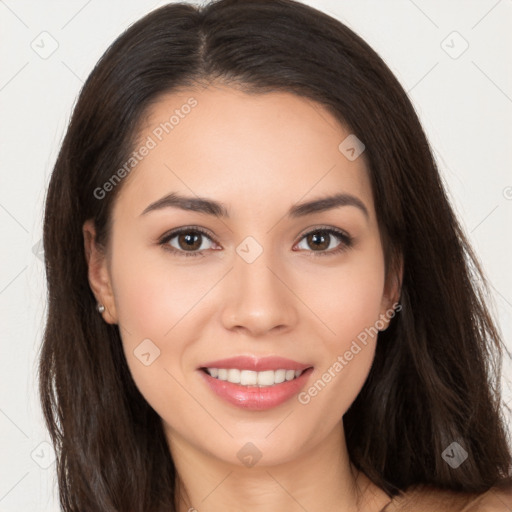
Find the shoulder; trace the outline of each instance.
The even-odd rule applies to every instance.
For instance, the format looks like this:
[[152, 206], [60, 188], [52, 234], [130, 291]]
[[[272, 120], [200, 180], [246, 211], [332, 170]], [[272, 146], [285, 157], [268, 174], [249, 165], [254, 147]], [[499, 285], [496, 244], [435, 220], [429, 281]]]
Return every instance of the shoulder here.
[[512, 512], [512, 484], [503, 484], [491, 488], [483, 493], [471, 493], [446, 490], [424, 485], [414, 487], [394, 497], [382, 512], [505, 512]]
[[477, 496], [466, 511], [469, 512], [512, 512], [512, 485], [508, 484], [509, 485], [504, 485], [492, 487], [490, 490]]

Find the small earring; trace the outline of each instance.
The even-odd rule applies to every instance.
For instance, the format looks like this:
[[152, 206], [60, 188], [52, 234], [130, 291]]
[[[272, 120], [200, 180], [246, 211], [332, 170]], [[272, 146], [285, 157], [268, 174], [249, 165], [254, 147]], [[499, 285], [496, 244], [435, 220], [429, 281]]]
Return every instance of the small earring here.
[[96, 308], [99, 313], [102, 314], [105, 310], [105, 306], [99, 303], [98, 303]]

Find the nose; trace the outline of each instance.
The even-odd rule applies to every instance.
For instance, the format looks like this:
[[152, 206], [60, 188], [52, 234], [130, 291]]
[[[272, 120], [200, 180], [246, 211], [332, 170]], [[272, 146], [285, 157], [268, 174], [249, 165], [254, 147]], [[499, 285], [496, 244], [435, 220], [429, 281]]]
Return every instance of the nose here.
[[280, 332], [293, 329], [298, 319], [297, 308], [299, 302], [289, 282], [291, 278], [289, 274], [277, 260], [271, 258], [271, 251], [264, 250], [254, 261], [246, 259], [242, 252], [235, 256], [232, 270], [229, 274], [229, 282], [226, 290], [226, 298], [222, 301], [224, 305], [221, 317], [224, 327], [229, 330], [244, 331], [250, 336], [257, 337], [267, 335], [273, 331]]

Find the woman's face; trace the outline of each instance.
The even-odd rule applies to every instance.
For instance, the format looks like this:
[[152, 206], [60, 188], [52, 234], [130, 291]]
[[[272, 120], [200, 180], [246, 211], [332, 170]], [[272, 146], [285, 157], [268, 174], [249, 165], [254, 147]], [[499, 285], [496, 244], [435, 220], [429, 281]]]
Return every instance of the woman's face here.
[[[137, 147], [137, 162], [123, 183], [113, 209], [113, 228], [106, 259], [90, 273], [91, 285], [107, 309], [104, 320], [118, 323], [129, 368], [141, 393], [161, 418], [171, 444], [191, 447], [224, 462], [247, 465], [251, 457], [269, 465], [288, 461], [310, 450], [341, 428], [341, 418], [357, 396], [369, 372], [375, 349], [377, 329], [386, 327], [395, 297], [385, 286], [384, 258], [368, 175], [361, 146], [322, 106], [286, 92], [251, 95], [224, 86], [169, 94], [154, 105], [144, 121]], [[321, 204], [320, 200], [340, 194], [337, 202]], [[208, 201], [222, 206], [208, 206]]]

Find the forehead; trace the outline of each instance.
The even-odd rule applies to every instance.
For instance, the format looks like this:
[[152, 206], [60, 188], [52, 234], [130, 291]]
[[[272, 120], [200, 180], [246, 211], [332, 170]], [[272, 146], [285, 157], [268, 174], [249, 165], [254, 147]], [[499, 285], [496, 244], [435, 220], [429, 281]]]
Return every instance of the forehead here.
[[179, 191], [204, 197], [211, 197], [230, 205], [242, 205], [253, 213], [271, 208], [279, 201], [287, 206], [302, 199], [306, 200], [324, 194], [343, 192], [360, 196], [372, 212], [371, 190], [364, 155], [354, 160], [348, 159], [339, 146], [350, 134], [350, 130], [344, 126], [326, 109], [316, 102], [287, 92], [274, 92], [262, 94], [249, 94], [233, 88], [212, 86], [174, 92], [163, 96], [151, 106], [141, 120], [138, 141], [134, 149], [140, 154], [123, 187], [119, 200], [128, 199], [131, 207], [141, 212], [148, 203], [171, 191]]

